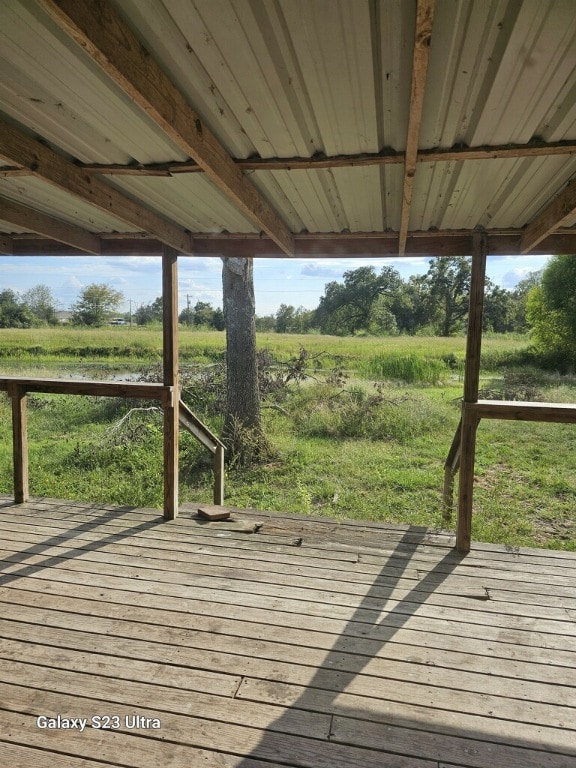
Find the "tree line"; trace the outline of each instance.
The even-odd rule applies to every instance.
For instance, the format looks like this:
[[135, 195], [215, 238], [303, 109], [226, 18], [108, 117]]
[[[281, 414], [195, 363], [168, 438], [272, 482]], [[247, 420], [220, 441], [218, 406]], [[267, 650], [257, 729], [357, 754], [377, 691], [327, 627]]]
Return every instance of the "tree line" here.
[[[364, 266], [345, 272], [342, 280], [326, 283], [324, 294], [314, 310], [282, 303], [275, 314], [254, 317], [257, 330], [284, 333], [318, 332], [337, 335], [372, 334], [376, 335], [423, 334], [446, 336], [464, 332], [466, 326], [471, 274], [471, 260], [466, 257], [438, 258], [431, 259], [427, 272], [404, 280], [394, 268], [385, 265], [379, 272], [372, 266]], [[530, 274], [512, 290], [501, 288], [487, 278], [485, 287], [484, 329], [498, 333], [532, 331], [535, 342], [543, 350], [576, 354], [576, 256], [554, 256], [543, 271]], [[20, 295], [9, 289], [0, 290], [0, 327], [27, 327], [58, 324], [57, 303], [50, 289], [44, 285], [37, 285]], [[105, 325], [124, 300], [122, 293], [105, 284], [91, 284], [82, 290], [71, 308], [70, 322], [80, 326]], [[207, 302], [199, 301], [180, 312], [179, 321], [184, 325], [225, 330], [224, 312]], [[162, 296], [137, 308], [129, 320], [139, 325], [162, 323]]]
[[[328, 283], [316, 309], [310, 310], [282, 304], [275, 315], [256, 319], [258, 330], [271, 330], [281, 333], [305, 333], [313, 330], [334, 335], [352, 335], [360, 333], [377, 335], [420, 334], [448, 336], [464, 332], [466, 327], [471, 276], [471, 261], [468, 257], [433, 258], [426, 273], [403, 280], [398, 271], [386, 265], [379, 272], [372, 266], [364, 266], [344, 273], [343, 280]], [[526, 332], [530, 324], [527, 314], [527, 301], [530, 291], [540, 285], [541, 273], [532, 273], [512, 290], [501, 288], [487, 278], [485, 287], [484, 328], [497, 333]]]

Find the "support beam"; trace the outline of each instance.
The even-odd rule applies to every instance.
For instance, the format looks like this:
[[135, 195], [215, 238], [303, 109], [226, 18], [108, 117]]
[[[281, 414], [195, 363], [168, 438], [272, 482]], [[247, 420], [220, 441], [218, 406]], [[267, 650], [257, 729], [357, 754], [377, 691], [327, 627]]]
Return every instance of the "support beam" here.
[[164, 474], [164, 517], [170, 520], [178, 517], [179, 499], [179, 474], [178, 470], [179, 446], [179, 378], [178, 347], [178, 289], [177, 252], [165, 246], [162, 261], [163, 334], [163, 384], [174, 389], [175, 395], [173, 403], [164, 407], [164, 454], [163, 458]]
[[[486, 145], [475, 147], [458, 146], [421, 150], [417, 154], [417, 163], [460, 162], [472, 160], [545, 157], [576, 154], [576, 141], [560, 141], [551, 143], [533, 142], [526, 144]], [[375, 167], [385, 165], [397, 165], [405, 163], [405, 153], [396, 151], [391, 148], [384, 148], [381, 152], [331, 156], [317, 155], [310, 157], [267, 158], [253, 157], [246, 159], [233, 159], [234, 164], [243, 171], [308, 170], [317, 170], [350, 167]], [[83, 164], [79, 166], [87, 173], [92, 174], [132, 176], [168, 177], [179, 174], [204, 173], [203, 168], [197, 163], [190, 161], [176, 161], [174, 162], [147, 164]], [[14, 168], [0, 170], [0, 178], [14, 176], [29, 175], [30, 171]]]
[[27, 400], [25, 390], [17, 384], [11, 384], [8, 389], [8, 394], [11, 400], [12, 412], [13, 458], [14, 496], [16, 503], [23, 503], [29, 500], [27, 430]]
[[0, 254], [7, 255], [14, 255], [14, 242], [12, 237], [8, 235], [0, 235]]
[[101, 246], [99, 237], [85, 229], [57, 219], [51, 216], [6, 198], [0, 198], [0, 219], [20, 228], [26, 229], [54, 240], [71, 246], [81, 251], [93, 254], [101, 254]]
[[472, 268], [464, 381], [464, 395], [462, 420], [458, 517], [456, 539], [456, 549], [460, 552], [466, 553], [470, 551], [476, 435], [479, 418], [467, 405], [478, 401], [484, 294], [487, 250], [487, 238], [485, 232], [477, 231], [473, 236]]
[[528, 253], [543, 240], [559, 228], [565, 226], [573, 226], [576, 222], [576, 179], [573, 179], [561, 193], [531, 222], [527, 226], [522, 237], [521, 250], [523, 254]]
[[0, 157], [26, 167], [37, 177], [54, 185], [68, 193], [76, 196], [102, 210], [152, 235], [162, 242], [181, 252], [191, 253], [191, 236], [186, 230], [141, 205], [98, 178], [89, 176], [71, 162], [51, 149], [0, 118]]
[[289, 256], [294, 252], [292, 235], [282, 220], [249, 180], [235, 164], [227, 151], [188, 103], [183, 95], [153, 59], [110, 3], [103, 3], [98, 0], [39, 0], [41, 4], [56, 24], [76, 41], [84, 50], [116, 83], [172, 140], [195, 160], [222, 191], [255, 224], [266, 233]]
[[399, 255], [403, 255], [405, 251], [409, 222], [414, 178], [416, 170], [418, 151], [419, 134], [422, 117], [427, 69], [428, 69], [429, 51], [435, 5], [435, 0], [417, 0], [415, 43], [413, 58], [412, 79], [409, 114], [408, 132], [406, 146], [401, 218], [398, 251]]
[[[335, 233], [311, 233], [295, 235], [295, 257], [325, 259], [346, 257], [355, 258], [397, 256], [398, 232]], [[193, 255], [217, 258], [228, 256], [263, 258], [285, 258], [284, 252], [270, 239], [244, 233], [225, 233], [214, 235], [204, 233], [192, 236]], [[409, 232], [404, 256], [439, 257], [459, 256], [469, 251], [470, 231], [438, 230], [427, 232], [419, 231]], [[31, 234], [0, 236], [0, 253], [17, 256], [72, 256], [83, 255], [80, 250]], [[162, 256], [162, 245], [157, 239], [138, 233], [99, 233], [103, 256]], [[488, 255], [519, 255], [522, 230], [491, 230], [488, 239]], [[533, 248], [531, 254], [576, 253], [576, 231], [562, 230], [548, 237]]]

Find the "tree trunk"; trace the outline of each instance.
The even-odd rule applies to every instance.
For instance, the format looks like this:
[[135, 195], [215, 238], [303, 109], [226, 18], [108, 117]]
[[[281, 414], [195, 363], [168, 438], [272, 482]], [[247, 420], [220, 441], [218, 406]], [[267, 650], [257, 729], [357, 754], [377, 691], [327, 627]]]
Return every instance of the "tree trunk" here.
[[269, 446], [262, 430], [256, 350], [255, 307], [252, 258], [223, 258], [223, 303], [226, 331], [227, 390], [223, 436], [232, 459], [244, 465], [263, 458], [269, 453]]

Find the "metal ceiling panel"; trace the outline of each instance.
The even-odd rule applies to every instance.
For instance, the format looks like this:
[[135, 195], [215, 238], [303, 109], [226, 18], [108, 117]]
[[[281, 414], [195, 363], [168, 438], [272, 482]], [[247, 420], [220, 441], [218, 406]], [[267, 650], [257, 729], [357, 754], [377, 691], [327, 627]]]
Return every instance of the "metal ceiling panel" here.
[[487, 228], [520, 228], [536, 215], [546, 202], [560, 192], [568, 181], [576, 172], [576, 158], [567, 159], [561, 156], [552, 158], [526, 158], [472, 161], [421, 165], [416, 176], [410, 225], [410, 229], [472, 229], [479, 224]]
[[[175, 84], [233, 157], [283, 157], [375, 153], [387, 147], [404, 150], [409, 117], [416, 3], [408, 0], [111, 0], [144, 47]], [[536, 137], [547, 141], [576, 140], [576, 18], [574, 0], [436, 0], [419, 148], [528, 143]], [[145, 164], [189, 159], [152, 121], [33, 0], [5, 0], [0, 3], [0, 113], [51, 144], [72, 160], [88, 163]], [[511, 227], [523, 227], [576, 173], [573, 155], [552, 157], [417, 163], [410, 217], [410, 230]], [[403, 164], [306, 170], [254, 171], [248, 176], [293, 232], [385, 231], [399, 229], [404, 181]], [[151, 209], [195, 232], [256, 232], [255, 226], [201, 173], [171, 176], [109, 176], [104, 179]], [[0, 192], [63, 219], [96, 231], [134, 230], [121, 222], [29, 177], [0, 178]]]
[[536, 136], [552, 141], [576, 137], [576, 116], [574, 95], [576, 91], [576, 6], [572, 0], [439, 0], [435, 15], [420, 141], [420, 148], [440, 146], [447, 147], [461, 143], [470, 146], [489, 144], [526, 143]]
[[56, 187], [32, 176], [16, 176], [18, 177], [0, 178], [0, 212], [1, 210], [1, 198], [5, 197], [66, 222], [78, 225], [92, 232], [134, 232], [138, 230], [117, 217], [107, 213]]
[[159, 177], [115, 176], [108, 179], [109, 183], [137, 199], [145, 206], [152, 209], [193, 232], [253, 232], [257, 231], [249, 220], [241, 214], [203, 174], [196, 173], [191, 175], [180, 174], [170, 177]]
[[69, 156], [86, 163], [129, 163], [133, 161], [141, 163], [188, 159], [145, 115], [128, 96], [121, 92], [76, 43], [69, 39], [32, 0], [7, 0], [0, 4], [0, 65], [2, 73], [0, 88], [0, 110], [32, 131], [41, 135]]
[[303, 170], [266, 172], [258, 171], [252, 175], [255, 184], [282, 213], [290, 212], [287, 220], [294, 232], [378, 231], [397, 228], [400, 220], [400, 202], [392, 192], [402, 180], [403, 166], [341, 168], [318, 170]]

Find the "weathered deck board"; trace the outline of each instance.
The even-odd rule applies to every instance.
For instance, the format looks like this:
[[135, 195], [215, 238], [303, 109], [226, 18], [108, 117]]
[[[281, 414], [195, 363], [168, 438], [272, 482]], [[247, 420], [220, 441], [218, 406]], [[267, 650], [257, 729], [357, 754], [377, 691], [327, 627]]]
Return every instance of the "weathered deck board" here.
[[[175, 521], [165, 522], [159, 512], [40, 500], [21, 505], [0, 502], [2, 572], [0, 576], [0, 754], [3, 764], [97, 768], [101, 766], [204, 766], [208, 768], [349, 768], [359, 766], [389, 768], [571, 768], [576, 762], [576, 554], [480, 545], [463, 559], [452, 551], [453, 537], [439, 532], [351, 521], [347, 523], [235, 510], [233, 523], [201, 523], [187, 510]], [[35, 718], [40, 714], [79, 717], [117, 713], [122, 719], [135, 713], [160, 719], [161, 730], [122, 727], [107, 731], [87, 727], [84, 732], [38, 729]]]

